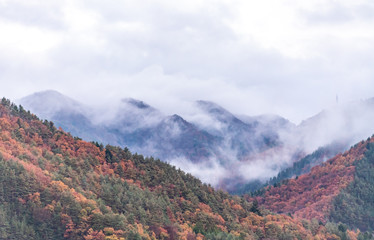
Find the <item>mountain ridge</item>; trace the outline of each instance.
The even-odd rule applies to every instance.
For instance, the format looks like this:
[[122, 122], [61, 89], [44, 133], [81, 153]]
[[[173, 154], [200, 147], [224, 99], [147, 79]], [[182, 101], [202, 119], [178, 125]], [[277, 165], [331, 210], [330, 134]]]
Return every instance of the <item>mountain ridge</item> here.
[[[85, 139], [122, 146], [126, 146], [137, 152], [141, 152], [146, 155], [160, 158], [167, 162], [182, 163], [186, 161], [199, 165], [210, 165], [212, 161], [220, 163], [217, 165], [222, 170], [231, 166], [223, 166], [221, 163], [233, 164], [258, 151], [262, 151], [277, 144], [277, 134], [275, 129], [265, 133], [257, 133], [255, 129], [262, 127], [261, 122], [254, 124], [247, 124], [217, 104], [206, 101], [199, 101], [200, 105], [204, 106], [208, 112], [212, 111], [217, 113], [210, 116], [212, 120], [221, 127], [216, 128], [212, 123], [208, 128], [193, 121], [189, 121], [179, 115], [168, 116], [143, 101], [130, 98], [123, 98], [115, 111], [111, 108], [112, 113], [99, 112], [97, 117], [91, 117], [90, 122], [84, 123], [84, 119], [89, 117], [82, 117], [82, 124], [73, 122], [75, 116], [71, 114], [64, 117], [57, 114], [50, 114], [50, 119], [55, 123], [75, 135], [81, 136]], [[30, 101], [22, 101], [18, 102], [26, 108], [36, 109], [29, 105]], [[43, 102], [53, 102], [48, 99], [51, 95], [47, 95]], [[83, 134], [79, 131], [86, 129], [89, 134]], [[225, 113], [226, 116], [224, 120], [221, 113]], [[213, 174], [210, 178], [216, 178]], [[235, 162], [231, 159], [235, 157]]]
[[37, 116], [3, 98], [0, 105], [0, 201], [0, 237], [4, 239], [100, 239], [170, 239], [192, 240], [227, 239], [239, 240], [250, 239], [308, 239], [313, 237], [325, 239], [347, 235], [357, 237], [359, 233], [347, 229], [337, 231], [321, 224], [316, 231], [312, 222], [302, 222], [285, 215], [275, 215], [242, 198], [230, 195], [222, 191], [217, 191], [192, 176], [164, 162], [132, 153], [128, 149], [84, 141], [57, 128], [48, 120], [40, 121]]
[[[255, 199], [262, 205], [278, 213], [290, 214], [294, 217], [308, 219], [310, 220], [315, 219], [325, 222], [331, 220], [344, 223], [353, 228], [357, 227], [364, 231], [370, 230], [369, 226], [374, 222], [374, 215], [369, 212], [365, 214], [365, 210], [360, 210], [355, 204], [360, 201], [363, 204], [361, 197], [364, 192], [370, 193], [374, 186], [374, 181], [366, 176], [368, 169], [374, 168], [373, 160], [374, 158], [374, 136], [364, 141], [362, 141], [353, 146], [347, 151], [336, 156], [317, 166], [313, 167], [309, 173], [303, 174], [293, 179], [286, 180], [280, 185], [269, 186], [259, 192], [259, 196], [248, 197], [248, 199]], [[370, 195], [364, 201], [368, 209], [374, 209], [373, 202], [374, 196]], [[364, 181], [361, 179], [365, 179], [366, 183], [359, 188], [356, 186]], [[360, 188], [361, 194], [353, 193]], [[351, 196], [349, 201], [344, 197], [348, 195]], [[365, 166], [361, 163], [366, 161]], [[366, 216], [364, 221], [362, 216]], [[346, 214], [349, 208], [349, 214]]]
[[[374, 128], [369, 123], [374, 114], [373, 108], [370, 100], [338, 106], [332, 109], [324, 111], [306, 120], [297, 126], [282, 117], [269, 115], [252, 116], [237, 116], [215, 103], [201, 100], [196, 102], [196, 116], [178, 117], [171, 121], [173, 115], [167, 116], [144, 101], [128, 98], [123, 98], [115, 110], [114, 106], [99, 113], [97, 117], [90, 117], [71, 114], [51, 115], [50, 119], [57, 125], [84, 139], [128, 147], [147, 156], [153, 156], [175, 164], [215, 185], [232, 192], [236, 191], [239, 184], [252, 184], [254, 191], [270, 178], [293, 166], [321, 147], [326, 147], [337, 142], [343, 146], [339, 151], [344, 151], [349, 146], [355, 142], [367, 137], [367, 132], [374, 132]], [[323, 162], [325, 158], [315, 159], [315, 162]], [[214, 171], [205, 171], [211, 167], [215, 167]], [[256, 174], [247, 174], [255, 170]], [[350, 126], [349, 130], [343, 126]], [[47, 100], [43, 102], [55, 102]], [[353, 112], [355, 116], [349, 115]]]

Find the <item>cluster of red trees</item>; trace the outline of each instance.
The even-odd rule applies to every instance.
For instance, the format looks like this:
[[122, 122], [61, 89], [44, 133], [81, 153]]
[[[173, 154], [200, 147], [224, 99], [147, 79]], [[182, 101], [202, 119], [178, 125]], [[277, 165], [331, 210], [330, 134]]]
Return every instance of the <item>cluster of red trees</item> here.
[[373, 138], [359, 143], [348, 151], [338, 155], [322, 164], [313, 168], [310, 173], [302, 175], [294, 179], [291, 179], [284, 184], [274, 187], [270, 185], [264, 195], [256, 198], [258, 202], [267, 208], [279, 213], [289, 213], [298, 218], [315, 219], [326, 222], [328, 214], [332, 206], [332, 200], [344, 189], [353, 181], [355, 171], [354, 162], [362, 159], [368, 143], [374, 141]]

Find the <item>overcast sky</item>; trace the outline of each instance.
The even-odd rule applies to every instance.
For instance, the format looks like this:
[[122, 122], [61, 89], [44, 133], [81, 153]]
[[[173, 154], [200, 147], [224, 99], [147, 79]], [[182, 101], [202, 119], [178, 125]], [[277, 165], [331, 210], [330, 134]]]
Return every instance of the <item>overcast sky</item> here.
[[66, 1], [54, 0], [43, 1], [31, 0], [0, 0], [0, 95], [16, 99], [39, 90], [54, 89], [83, 102], [95, 104], [131, 97], [143, 100], [167, 113], [183, 113], [187, 102], [201, 99], [214, 101], [235, 113], [254, 115], [265, 113], [277, 113], [296, 123], [336, 103], [337, 94], [341, 103], [374, 97], [374, 2], [370, 0], [266, 0], [262, 1], [240, 0], [128, 0], [85, 1], [79, 0]]

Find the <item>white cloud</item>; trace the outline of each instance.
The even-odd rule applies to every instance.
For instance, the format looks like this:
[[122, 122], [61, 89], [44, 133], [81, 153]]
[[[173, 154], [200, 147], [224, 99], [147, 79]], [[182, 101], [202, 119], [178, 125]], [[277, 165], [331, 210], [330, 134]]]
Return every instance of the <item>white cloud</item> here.
[[297, 122], [334, 103], [336, 94], [344, 101], [371, 97], [374, 86], [373, 78], [374, 34], [372, 30], [374, 6], [370, 1], [318, 1], [270, 0], [262, 1], [226, 0], [162, 1], [134, 0], [112, 1], [6, 1], [0, 1], [0, 30], [2, 34], [0, 41], [0, 82], [2, 86], [0, 94], [12, 98], [18, 98], [31, 92], [46, 89], [55, 89], [80, 100], [97, 103], [102, 102], [110, 98], [135, 97], [154, 104], [166, 112], [178, 110], [183, 111], [182, 105], [187, 101], [202, 99], [215, 101], [234, 112], [248, 114], [256, 114], [274, 112]]

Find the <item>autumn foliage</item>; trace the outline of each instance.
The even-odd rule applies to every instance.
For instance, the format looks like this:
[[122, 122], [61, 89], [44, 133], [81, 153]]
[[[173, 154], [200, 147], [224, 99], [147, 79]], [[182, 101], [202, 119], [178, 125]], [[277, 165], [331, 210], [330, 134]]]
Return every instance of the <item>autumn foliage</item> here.
[[[217, 191], [190, 175], [164, 162], [132, 153], [125, 148], [86, 142], [55, 127], [52, 122], [39, 120], [36, 116], [13, 104], [9, 100], [3, 99], [0, 106], [0, 239], [183, 239], [187, 240], [200, 239], [339, 239], [339, 232], [335, 233], [322, 224], [311, 221], [297, 219], [284, 215], [275, 215], [242, 197], [232, 196], [222, 191]], [[258, 198], [259, 202], [275, 211], [290, 212], [299, 217], [320, 217], [328, 207], [325, 203], [331, 201], [331, 197], [352, 180], [353, 166], [353, 158], [362, 154], [361, 147], [354, 151], [338, 156], [319, 168], [313, 170], [311, 174], [291, 181], [289, 185], [270, 189], [265, 198]], [[352, 232], [352, 240], [356, 235]], [[327, 174], [332, 170], [333, 174]]]
[[320, 165], [313, 168], [310, 173], [302, 175], [294, 179], [290, 179], [284, 184], [274, 187], [272, 186], [268, 187], [263, 195], [255, 198], [259, 203], [275, 212], [280, 213], [291, 214], [295, 217], [300, 218], [315, 219], [326, 222], [331, 211], [334, 198], [354, 180], [355, 170], [355, 162], [360, 161], [363, 157], [369, 143], [374, 141], [372, 138], [365, 142], [362, 141], [345, 153], [340, 154]]

